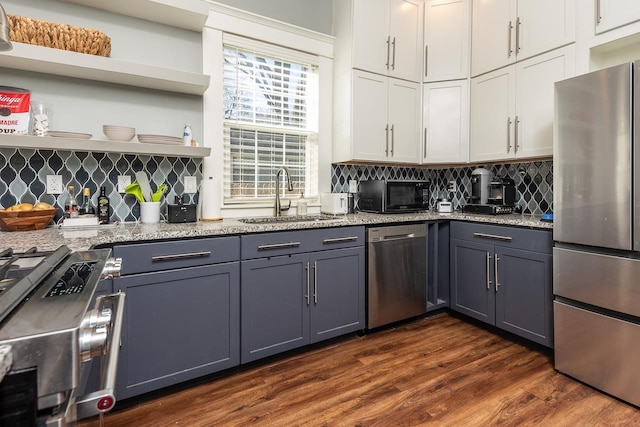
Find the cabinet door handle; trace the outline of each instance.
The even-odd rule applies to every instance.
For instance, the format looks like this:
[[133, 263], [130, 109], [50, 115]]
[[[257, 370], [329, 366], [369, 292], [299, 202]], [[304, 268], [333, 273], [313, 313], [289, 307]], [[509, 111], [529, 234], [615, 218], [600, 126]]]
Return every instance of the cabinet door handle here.
[[201, 251], [203, 252], [198, 252], [178, 254], [166, 255], [152, 256], [152, 262], [172, 261], [181, 259], [198, 258], [208, 257], [211, 255], [211, 251]]
[[514, 148], [514, 154], [516, 154], [518, 150], [519, 146], [518, 142], [519, 138], [519, 130], [518, 132], [519, 124], [519, 117], [517, 116], [515, 116], [514, 127], [514, 137], [515, 141]]
[[317, 261], [314, 261], [313, 269], [314, 273], [314, 304], [317, 304], [318, 302], [318, 289], [317, 270]]
[[425, 77], [429, 76], [428, 75], [428, 45], [425, 45], [425, 59], [424, 63], [425, 71]]
[[307, 281], [307, 285], [306, 294], [305, 296], [307, 305], [310, 305], [310, 264], [308, 261], [305, 268], [306, 269]]
[[286, 243], [271, 244], [265, 245], [258, 245], [257, 248], [259, 251], [264, 250], [271, 250], [276, 249], [291, 248], [298, 247], [302, 244], [299, 242], [288, 242]]
[[393, 49], [392, 60], [391, 66], [392, 70], [395, 70], [395, 62], [396, 44], [396, 39], [394, 36], [392, 44]]
[[510, 117], [508, 117], [507, 122], [507, 153], [509, 153], [512, 146], [511, 143], [511, 127], [512, 121]]
[[480, 233], [477, 232], [472, 234], [476, 237], [478, 237], [487, 238], [506, 241], [511, 241], [512, 237], [509, 236], [493, 235], [494, 234]]
[[423, 158], [427, 159], [426, 158], [427, 150], [427, 127], [425, 127], [424, 130], [424, 134], [423, 151]]
[[601, 18], [602, 20], [601, 13], [601, 5], [600, 0], [596, 0], [595, 5], [596, 3], [596, 23], [597, 25], [601, 23]]
[[389, 35], [386, 41], [387, 49], [387, 56], [385, 65], [388, 70], [389, 68], [390, 50], [390, 37]]
[[348, 236], [350, 237], [332, 238], [324, 239], [322, 244], [326, 244], [339, 243], [353, 241], [357, 241], [358, 237], [356, 236]]
[[498, 264], [498, 263], [500, 259], [498, 255], [496, 253], [494, 260], [494, 266], [495, 286], [495, 292], [498, 292], [498, 289], [500, 285], [499, 283]]
[[392, 123], [391, 127], [390, 132], [391, 130], [391, 155], [393, 158], [394, 152], [394, 126]]
[[518, 16], [516, 23], [516, 55], [519, 53], [521, 49], [520, 44], [520, 30], [521, 20]]
[[387, 123], [387, 126], [385, 128], [386, 135], [385, 152], [385, 156], [388, 157], [389, 153], [389, 126]]
[[491, 256], [489, 252], [487, 252], [486, 255], [486, 277], [487, 289], [491, 289], [491, 285], [492, 283], [490, 279], [490, 261], [492, 257]]
[[512, 32], [513, 28], [512, 21], [509, 21], [508, 26], [508, 58], [510, 58], [510, 57], [513, 52], [511, 47], [512, 41]]

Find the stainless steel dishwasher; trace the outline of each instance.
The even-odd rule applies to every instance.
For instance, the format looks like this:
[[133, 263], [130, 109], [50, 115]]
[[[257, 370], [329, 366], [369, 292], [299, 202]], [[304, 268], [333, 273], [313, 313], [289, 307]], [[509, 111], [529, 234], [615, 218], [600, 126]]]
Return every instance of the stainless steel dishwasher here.
[[403, 225], [369, 228], [366, 235], [367, 247], [367, 307], [367, 328], [374, 328], [401, 320], [420, 315], [426, 312], [427, 300], [427, 229], [426, 224]]

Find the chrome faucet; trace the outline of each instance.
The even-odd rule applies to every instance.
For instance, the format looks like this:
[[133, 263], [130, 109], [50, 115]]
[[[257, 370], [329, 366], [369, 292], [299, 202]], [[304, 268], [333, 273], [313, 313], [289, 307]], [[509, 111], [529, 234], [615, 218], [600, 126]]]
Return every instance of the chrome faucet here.
[[287, 167], [282, 167], [277, 170], [275, 177], [275, 197], [274, 216], [277, 217], [281, 216], [282, 211], [287, 211], [291, 206], [291, 200], [286, 208], [282, 207], [281, 204], [279, 190], [280, 179], [280, 175], [284, 170], [287, 181], [288, 187], [288, 191], [293, 191], [293, 187], [290, 173]]

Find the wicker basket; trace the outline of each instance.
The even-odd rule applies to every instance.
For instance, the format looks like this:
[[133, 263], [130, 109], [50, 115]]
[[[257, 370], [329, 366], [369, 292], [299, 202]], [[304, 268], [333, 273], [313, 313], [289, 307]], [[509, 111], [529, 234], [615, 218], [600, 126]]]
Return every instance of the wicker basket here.
[[88, 28], [50, 22], [9, 14], [10, 38], [13, 42], [23, 43], [76, 52], [107, 57], [111, 55], [111, 40], [106, 34], [100, 31]]

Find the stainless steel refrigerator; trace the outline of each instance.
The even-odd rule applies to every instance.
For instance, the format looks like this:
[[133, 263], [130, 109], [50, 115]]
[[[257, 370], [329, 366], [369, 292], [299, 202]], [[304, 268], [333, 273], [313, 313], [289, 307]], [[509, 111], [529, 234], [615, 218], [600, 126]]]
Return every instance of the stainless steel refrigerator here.
[[559, 371], [636, 405], [640, 405], [640, 282], [640, 135], [640, 61], [609, 68], [562, 81], [555, 84], [554, 173], [554, 315], [555, 367]]

